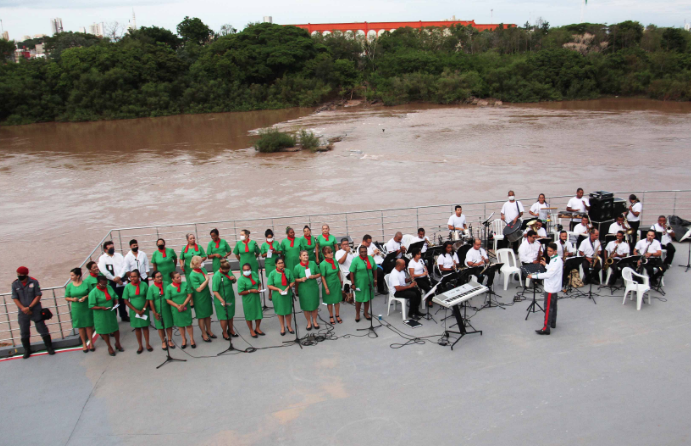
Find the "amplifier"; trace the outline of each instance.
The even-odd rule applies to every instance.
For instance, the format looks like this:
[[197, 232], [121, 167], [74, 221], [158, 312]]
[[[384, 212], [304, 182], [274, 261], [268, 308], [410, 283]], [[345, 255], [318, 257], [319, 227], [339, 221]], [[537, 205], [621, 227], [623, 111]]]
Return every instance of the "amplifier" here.
[[612, 211], [613, 213], [613, 198], [607, 198], [591, 197], [589, 201], [590, 201], [590, 205], [589, 214], [591, 220], [598, 221], [608, 220], [613, 218]]
[[616, 219], [618, 216], [624, 214], [627, 210], [627, 203], [625, 199], [619, 198], [614, 198], [613, 202], [612, 213], [612, 218]]
[[599, 239], [601, 242], [605, 242], [607, 233], [608, 233], [610, 225], [616, 221], [614, 219], [610, 219], [602, 221], [598, 221], [593, 218], [592, 223], [595, 229], [598, 229], [599, 233]]
[[614, 197], [613, 193], [604, 191], [594, 191], [589, 194], [589, 196], [591, 200], [595, 198], [596, 199], [613, 199]]

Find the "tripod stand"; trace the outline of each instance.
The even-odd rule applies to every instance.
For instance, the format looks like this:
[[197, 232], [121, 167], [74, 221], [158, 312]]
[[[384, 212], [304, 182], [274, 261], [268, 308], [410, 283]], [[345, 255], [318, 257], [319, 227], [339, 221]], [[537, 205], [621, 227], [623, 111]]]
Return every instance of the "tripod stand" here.
[[161, 311], [161, 324], [163, 327], [164, 340], [166, 347], [166, 357], [165, 361], [155, 368], [158, 369], [170, 362], [187, 362], [183, 359], [172, 358], [170, 354], [169, 342], [165, 325], [163, 313], [162, 301], [163, 293], [159, 292], [159, 308]]
[[678, 265], [681, 267], [685, 268], [685, 272], [688, 272], [691, 267], [691, 242], [691, 229], [689, 229], [685, 234], [679, 241], [681, 243], [686, 241], [689, 247], [688, 251], [687, 264], [685, 265]]
[[589, 276], [588, 274], [589, 282], [589, 290], [587, 294], [583, 293], [585, 294], [583, 295], [588, 297], [588, 299], [592, 299], [595, 304], [597, 304], [595, 297], [600, 297], [600, 295], [596, 293], [593, 293], [592, 289], [594, 268], [592, 264], [590, 264], [589, 267]]
[[493, 296], [501, 297], [496, 294], [493, 290], [493, 284], [496, 273], [500, 270], [504, 263], [498, 263], [490, 266], [487, 273], [488, 280], [487, 282], [489, 290], [486, 294], [487, 296], [487, 302], [479, 309], [481, 310], [485, 308], [497, 308], [506, 309], [504, 304], [495, 299], [493, 301]]
[[[221, 279], [220, 294], [222, 294], [226, 316], [226, 321], [228, 334], [229, 346], [227, 349], [217, 354], [218, 357], [224, 354], [229, 353], [236, 350], [232, 344], [232, 336], [230, 332], [230, 320], [228, 307], [228, 303], [226, 299], [225, 291], [224, 286], [224, 275], [225, 274], [221, 273]], [[231, 284], [232, 287], [232, 281]]]
[[296, 295], [293, 291], [292, 301], [292, 305], [293, 321], [295, 328], [295, 339], [288, 341], [282, 341], [286, 346], [293, 345], [297, 344], [302, 350], [303, 347], [300, 341], [298, 333], [298, 325], [296, 317], [296, 312], [295, 305]]
[[544, 310], [539, 304], [536, 299], [537, 289], [537, 279], [533, 278], [532, 280], [533, 290], [533, 296], [532, 301], [527, 310], [527, 314], [525, 319], [526, 321], [531, 313], [536, 313], [538, 312], [537, 307], [540, 311], [544, 312]]
[[[358, 329], [357, 331], [367, 331], [373, 333], [377, 338], [378, 336], [375, 330], [381, 326], [374, 327], [373, 324], [373, 318], [374, 320], [373, 311], [374, 289], [372, 277], [365, 269], [365, 274], [368, 274], [369, 282], [369, 286], [371, 294], [371, 298], [369, 302], [370, 304], [370, 326], [362, 329]], [[376, 272], [373, 268], [372, 274], [376, 274]]]

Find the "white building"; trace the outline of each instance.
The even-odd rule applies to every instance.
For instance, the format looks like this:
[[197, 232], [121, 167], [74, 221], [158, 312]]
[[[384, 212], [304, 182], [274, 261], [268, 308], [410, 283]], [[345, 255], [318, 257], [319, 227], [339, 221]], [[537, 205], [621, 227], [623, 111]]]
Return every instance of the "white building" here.
[[132, 31], [137, 29], [136, 20], [135, 14], [133, 9], [132, 13], [132, 17], [129, 22], [127, 27], [128, 31]]
[[89, 33], [99, 37], [104, 37], [105, 33], [104, 32], [104, 26], [103, 22], [99, 22], [101, 23], [95, 23], [91, 25], [89, 25]]
[[55, 18], [51, 20], [51, 26], [52, 34], [62, 33], [64, 31], [63, 27], [62, 20], [61, 18]]
[[2, 39], [5, 40], [9, 41], [10, 39], [9, 40], [9, 35], [8, 31], [4, 31], [2, 34]]
[[79, 32], [82, 33], [86, 33], [86, 27], [82, 27], [84, 26], [80, 27], [79, 28]]
[[263, 22], [266, 23], [272, 23], [272, 16], [264, 16], [263, 18]]
[[686, 23], [684, 26], [684, 29], [687, 31], [691, 31], [691, 25], [690, 23]]

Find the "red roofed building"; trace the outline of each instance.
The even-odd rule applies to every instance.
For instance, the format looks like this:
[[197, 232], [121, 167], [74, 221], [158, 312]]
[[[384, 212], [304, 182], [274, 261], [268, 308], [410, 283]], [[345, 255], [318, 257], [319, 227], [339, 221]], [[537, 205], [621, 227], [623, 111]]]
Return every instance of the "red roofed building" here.
[[[292, 25], [306, 30], [312, 35], [319, 33], [326, 35], [339, 31], [345, 34], [349, 32], [353, 35], [358, 34], [362, 36], [366, 35], [371, 38], [379, 36], [386, 31], [394, 31], [399, 28], [409, 27], [412, 28], [441, 27], [450, 27], [456, 25], [467, 26], [471, 26], [481, 31], [496, 29], [500, 25], [494, 24], [476, 24], [474, 20], [469, 21], [447, 20], [441, 21], [426, 21], [404, 22], [364, 22], [342, 23], [320, 24], [306, 24]], [[504, 27], [514, 27], [517, 25], [511, 24], [504, 24]]]

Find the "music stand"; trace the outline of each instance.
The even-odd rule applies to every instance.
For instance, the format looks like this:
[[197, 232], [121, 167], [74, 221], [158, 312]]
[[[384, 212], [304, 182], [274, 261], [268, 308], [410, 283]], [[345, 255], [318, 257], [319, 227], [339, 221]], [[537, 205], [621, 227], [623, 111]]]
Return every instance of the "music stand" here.
[[688, 252], [687, 265], [680, 265], [678, 266], [683, 267], [685, 268], [685, 272], [688, 272], [691, 267], [691, 229], [689, 229], [679, 241], [681, 243], [686, 242], [689, 247]]
[[384, 274], [388, 274], [394, 269], [396, 260], [397, 260], [398, 253], [394, 252], [393, 252], [386, 255], [381, 265], [384, 272]]
[[506, 309], [504, 304], [495, 299], [494, 301], [492, 298], [493, 296], [502, 297], [493, 292], [493, 284], [496, 273], [499, 271], [504, 264], [502, 263], [497, 263], [489, 267], [485, 275], [487, 276], [487, 286], [489, 289], [486, 294], [488, 298], [487, 301], [480, 309], [489, 308], [497, 308]]
[[425, 242], [423, 239], [422, 241], [411, 243], [406, 250], [406, 253], [410, 253], [414, 252], [418, 249], [421, 253], [423, 247], [424, 247]]
[[[376, 275], [376, 270], [372, 270], [372, 276], [371, 276], [366, 272], [364, 273], [368, 275], [369, 280], [369, 284], [371, 292], [371, 298], [369, 302], [370, 306], [370, 326], [362, 329], [358, 329], [357, 331], [368, 331], [368, 334], [373, 333], [377, 338], [378, 336], [375, 330], [381, 327], [381, 325], [377, 326], [378, 327], [373, 326], [373, 322], [374, 318], [373, 313], [373, 303], [375, 292], [372, 278], [375, 273]], [[363, 311], [364, 313], [364, 308]]]
[[[533, 292], [533, 297], [532, 301], [527, 310], [527, 314], [525, 320], [527, 320], [530, 314], [538, 312], [537, 307], [544, 313], [544, 310], [539, 304], [536, 299], [537, 289], [537, 280], [539, 279], [532, 278]], [[538, 264], [532, 264], [530, 265], [523, 265], [521, 268], [526, 277], [530, 274], [534, 274], [547, 271], [542, 265]]]

